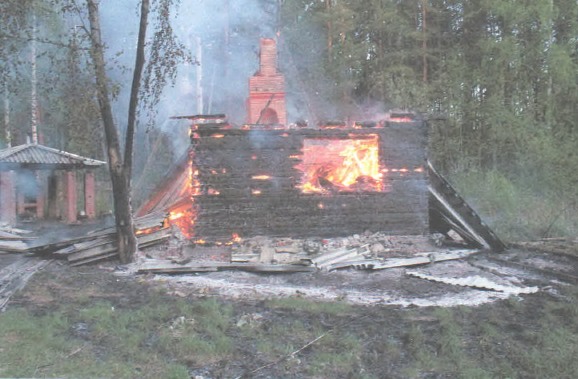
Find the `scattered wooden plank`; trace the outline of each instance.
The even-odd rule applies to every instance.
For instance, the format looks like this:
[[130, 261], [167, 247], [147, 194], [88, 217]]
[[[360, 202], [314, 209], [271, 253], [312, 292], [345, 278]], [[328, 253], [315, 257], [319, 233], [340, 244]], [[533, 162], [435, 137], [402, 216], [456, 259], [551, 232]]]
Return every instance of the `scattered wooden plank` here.
[[106, 255], [117, 251], [117, 246], [116, 241], [110, 241], [101, 245], [91, 247], [75, 253], [68, 255], [67, 258], [69, 262], [74, 262], [83, 260], [91, 258], [95, 258], [102, 255]]
[[66, 247], [53, 252], [52, 254], [59, 255], [61, 256], [70, 254], [81, 251], [86, 249], [105, 244], [110, 242], [113, 236], [107, 237], [109, 238], [103, 237], [97, 238], [82, 242], [76, 243]]
[[[76, 266], [88, 263], [91, 263], [110, 258], [118, 255], [116, 242], [114, 234], [108, 237], [87, 241], [75, 245], [74, 251], [63, 249], [62, 253], [67, 255], [68, 260], [72, 266]], [[169, 228], [163, 228], [149, 233], [137, 235], [137, 240], [140, 248], [144, 248], [152, 246], [165, 240], [171, 237], [173, 231]]]
[[376, 270], [391, 268], [412, 266], [444, 261], [460, 259], [470, 256], [479, 252], [479, 250], [473, 250], [465, 249], [463, 250], [459, 250], [444, 252], [436, 252], [420, 253], [424, 255], [408, 258], [392, 258], [384, 260], [381, 264], [376, 265], [371, 269]]
[[172, 232], [171, 228], [168, 227], [160, 229], [150, 233], [137, 235], [137, 240], [140, 247], [147, 247], [161, 242], [166, 239], [170, 238], [172, 236]]
[[17, 253], [22, 253], [27, 252], [29, 248], [27, 244], [22, 241], [8, 240], [4, 241], [0, 241], [0, 252]]
[[309, 266], [278, 264], [253, 264], [239, 263], [217, 262], [203, 262], [189, 263], [185, 265], [181, 265], [169, 262], [165, 262], [155, 261], [156, 262], [141, 265], [137, 270], [137, 273], [175, 274], [218, 271], [229, 270], [238, 270], [265, 273], [278, 273], [301, 272], [311, 272], [316, 271], [316, 268]]
[[233, 254], [231, 257], [231, 262], [239, 263], [244, 262], [255, 262], [259, 260], [260, 256], [259, 254]]
[[118, 251], [115, 251], [110, 253], [101, 255], [95, 257], [91, 257], [84, 259], [76, 261], [70, 264], [72, 266], [78, 266], [89, 263], [93, 263], [97, 261], [103, 260], [114, 257], [118, 255]]
[[357, 248], [352, 249], [348, 249], [344, 248], [336, 251], [326, 253], [316, 257], [312, 258], [311, 261], [317, 268], [331, 270], [333, 265], [339, 265], [340, 262], [349, 261], [357, 261], [362, 259], [365, 257], [371, 257], [371, 252], [369, 249], [369, 245], [364, 245]]
[[36, 238], [37, 237], [25, 237], [11, 231], [4, 230], [0, 230], [0, 240], [21, 240], [19, 241], [27, 240], [32, 240]]
[[0, 227], [1, 230], [9, 233], [18, 234], [30, 234], [33, 232], [30, 230], [28, 230], [11, 227], [9, 224], [4, 224], [4, 225]]
[[150, 214], [134, 219], [135, 229], [139, 230], [143, 230], [152, 228], [157, 227], [163, 227], [165, 221], [168, 216], [168, 212], [157, 212]]

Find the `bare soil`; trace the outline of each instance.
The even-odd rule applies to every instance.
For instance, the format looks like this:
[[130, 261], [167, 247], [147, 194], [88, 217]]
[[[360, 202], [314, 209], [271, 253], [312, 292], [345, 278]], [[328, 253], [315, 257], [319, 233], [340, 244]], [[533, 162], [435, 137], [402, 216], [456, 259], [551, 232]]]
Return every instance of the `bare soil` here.
[[[452, 285], [409, 276], [407, 267], [373, 272], [349, 270], [326, 272], [266, 275], [243, 272], [221, 272], [187, 275], [135, 275], [128, 266], [119, 266], [114, 262], [72, 268], [62, 261], [54, 261], [45, 267], [30, 280], [26, 287], [10, 299], [7, 308], [19, 308], [41, 315], [69, 306], [105, 301], [120, 309], [137, 310], [158, 298], [159, 293], [168, 299], [183, 299], [191, 302], [211, 298], [232, 306], [234, 319], [239, 323], [257, 319], [262, 328], [292, 328], [296, 318], [303, 325], [316, 326], [321, 334], [332, 333], [343, 339], [351, 334], [363, 341], [354, 368], [328, 368], [312, 371], [315, 341], [304, 341], [288, 332], [286, 338], [302, 348], [287, 355], [264, 355], [258, 341], [241, 332], [231, 331], [229, 336], [234, 342], [234, 353], [223, 360], [189, 363], [190, 375], [198, 379], [242, 377], [277, 378], [337, 377], [446, 378], [463, 376], [464, 368], [433, 367], [429, 372], [414, 339], [420, 338], [424, 348], [439, 359], [446, 359], [443, 346], [438, 340], [444, 321], [437, 310], [441, 307], [452, 307], [451, 317], [460, 328], [461, 346], [475, 366], [483, 367], [495, 376], [538, 377], [513, 358], [525, 341], [527, 329], [538, 330], [543, 322], [539, 315], [553, 303], [577, 302], [566, 294], [577, 284], [571, 282], [571, 277], [578, 277], [578, 261], [574, 258], [546, 252], [515, 249], [499, 256], [501, 262], [496, 262], [491, 254], [480, 254], [467, 260], [434, 264], [410, 270], [435, 275], [456, 278], [479, 275], [498, 283], [519, 288], [537, 287], [539, 291], [532, 294], [505, 293], [488, 289]], [[291, 308], [271, 305], [273, 299], [302, 299], [349, 305], [343, 312], [313, 312], [303, 308]], [[481, 331], [489, 319], [496, 331], [508, 337], [491, 337], [502, 342], [496, 344], [485, 340]], [[0, 269], [20, 259], [41, 259], [0, 254]], [[88, 336], [87, 343], [98, 346], [98, 338]], [[566, 314], [555, 315], [551, 321], [568, 319]], [[557, 277], [556, 272], [564, 273], [565, 277]]]

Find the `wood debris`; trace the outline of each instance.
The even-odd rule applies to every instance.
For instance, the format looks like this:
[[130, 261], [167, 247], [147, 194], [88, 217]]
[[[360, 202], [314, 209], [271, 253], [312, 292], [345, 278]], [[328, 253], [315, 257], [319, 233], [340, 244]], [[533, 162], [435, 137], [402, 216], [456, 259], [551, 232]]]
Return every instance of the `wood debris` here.
[[356, 249], [349, 250], [345, 249], [321, 255], [310, 260], [314, 265], [320, 269], [329, 271], [351, 267], [361, 270], [377, 270], [400, 267], [405, 267], [426, 264], [443, 261], [461, 259], [469, 256], [478, 252], [478, 250], [465, 249], [418, 253], [412, 256], [407, 257], [387, 258], [378, 258], [373, 255], [366, 245]]
[[196, 262], [183, 264], [179, 264], [168, 261], [152, 260], [138, 266], [137, 273], [175, 274], [221, 271], [226, 270], [237, 270], [264, 273], [293, 272], [309, 272], [316, 271], [315, 267], [283, 264], [273, 264], [221, 262]]
[[8, 226], [0, 226], [0, 253], [22, 253], [27, 251], [28, 245], [25, 241], [33, 240], [35, 237], [29, 237], [25, 235], [30, 233], [30, 231], [19, 229], [12, 228]]
[[[48, 240], [34, 237], [22, 236], [31, 232], [15, 229], [1, 227], [0, 232], [0, 252], [17, 253], [28, 253], [53, 256], [53, 257], [67, 259], [70, 264], [75, 266], [98, 261], [118, 256], [115, 227], [102, 228], [77, 235]], [[139, 248], [146, 248], [164, 241], [172, 236], [172, 229], [165, 224], [167, 213], [155, 213], [134, 219], [135, 230]]]

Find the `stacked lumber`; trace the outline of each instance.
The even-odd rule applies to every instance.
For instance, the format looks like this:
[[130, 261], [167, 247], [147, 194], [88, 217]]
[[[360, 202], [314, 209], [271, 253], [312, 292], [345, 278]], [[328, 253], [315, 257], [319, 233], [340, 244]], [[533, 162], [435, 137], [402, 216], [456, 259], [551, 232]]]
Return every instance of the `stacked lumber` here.
[[[99, 261], [118, 256], [116, 228], [112, 227], [90, 233], [86, 236], [77, 239], [57, 250], [51, 253], [57, 256], [65, 257], [72, 266], [76, 266]], [[162, 213], [150, 214], [134, 220], [136, 236], [139, 248], [146, 248], [161, 242], [169, 238], [172, 234], [171, 229], [165, 225], [166, 214]]]
[[26, 235], [31, 233], [31, 231], [19, 229], [12, 228], [6, 225], [2, 225], [0, 228], [0, 253], [25, 253], [28, 249], [28, 244], [24, 241], [35, 239]]

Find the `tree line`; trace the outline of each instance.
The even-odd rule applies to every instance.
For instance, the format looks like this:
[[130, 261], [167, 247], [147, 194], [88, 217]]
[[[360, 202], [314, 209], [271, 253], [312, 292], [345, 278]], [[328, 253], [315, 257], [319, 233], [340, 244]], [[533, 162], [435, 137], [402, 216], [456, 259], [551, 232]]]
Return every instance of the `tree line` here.
[[[428, 121], [430, 133], [429, 157], [439, 169], [458, 181], [476, 172], [478, 181], [497, 181], [510, 188], [506, 194], [495, 188], [488, 189], [494, 197], [528, 198], [524, 204], [515, 204], [517, 215], [512, 217], [509, 228], [516, 228], [531, 218], [544, 218], [532, 232], [541, 234], [552, 231], [549, 225], [564, 213], [576, 230], [577, 190], [578, 138], [578, 2], [569, 0], [403, 0], [297, 0], [282, 2], [280, 34], [292, 56], [286, 70], [298, 74], [308, 88], [298, 90], [314, 103], [319, 92], [330, 96], [344, 116], [364, 108], [406, 108], [420, 112]], [[537, 208], [540, 215], [519, 216], [529, 207]], [[537, 204], [544, 200], [549, 201], [545, 211]], [[295, 54], [309, 56], [309, 60], [296, 58]]]
[[[558, 201], [563, 209], [576, 207], [578, 176], [573, 168], [578, 165], [576, 121], [578, 96], [578, 3], [572, 0], [256, 0], [239, 0], [262, 6], [269, 14], [279, 41], [281, 68], [287, 77], [288, 93], [296, 108], [313, 123], [316, 119], [382, 112], [393, 107], [414, 110], [427, 119], [430, 133], [429, 157], [441, 171], [457, 179], [473, 172], [496, 173], [513, 185]], [[28, 45], [34, 37], [38, 42], [38, 69], [42, 71], [39, 92], [45, 135], [53, 146], [68, 150], [80, 149], [97, 158], [105, 157], [104, 138], [91, 53], [91, 38], [87, 4], [98, 3], [72, 0], [5, 0], [0, 3], [0, 83], [5, 99], [12, 99], [0, 111], [16, 133], [26, 134], [30, 113], [25, 100], [30, 92]], [[144, 68], [143, 88], [149, 93], [139, 100], [152, 109], [160, 97], [167, 78], [175, 78], [175, 71], [160, 64], [165, 56], [172, 67], [184, 58], [178, 44], [164, 45], [168, 50], [161, 57], [159, 48], [151, 48], [153, 36], [157, 42], [172, 34], [168, 17], [153, 20], [156, 29], [147, 36], [144, 60], [157, 62]], [[153, 0], [155, 14], [169, 16], [178, 1]], [[253, 38], [255, 31], [249, 26], [223, 31], [224, 39], [245, 32]], [[32, 36], [31, 15], [34, 8], [38, 18], [38, 35]], [[110, 97], [118, 96], [122, 83], [110, 81]], [[223, 12], [237, 0], [222, 0]], [[127, 117], [128, 104], [119, 117], [115, 108], [115, 119]], [[106, 62], [108, 70], [115, 65], [113, 56]], [[142, 2], [134, 0], [133, 9], [141, 9]], [[5, 144], [8, 136], [3, 132], [0, 138]], [[187, 12], [196, 6], [188, 4]], [[120, 131], [127, 125], [121, 121]], [[228, 105], [213, 109], [227, 109]]]

